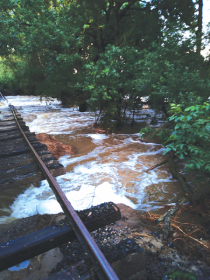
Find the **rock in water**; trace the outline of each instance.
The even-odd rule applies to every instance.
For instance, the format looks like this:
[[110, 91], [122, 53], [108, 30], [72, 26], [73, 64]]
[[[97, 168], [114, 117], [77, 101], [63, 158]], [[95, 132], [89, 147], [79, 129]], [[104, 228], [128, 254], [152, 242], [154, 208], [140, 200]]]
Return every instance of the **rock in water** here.
[[85, 102], [79, 105], [79, 111], [82, 112], [86, 112], [88, 110], [88, 106], [87, 102]]

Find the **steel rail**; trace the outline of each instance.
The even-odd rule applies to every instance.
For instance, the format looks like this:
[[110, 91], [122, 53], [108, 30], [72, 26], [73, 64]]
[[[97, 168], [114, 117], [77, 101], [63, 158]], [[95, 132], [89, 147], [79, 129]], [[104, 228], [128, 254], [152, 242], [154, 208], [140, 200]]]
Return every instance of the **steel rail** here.
[[[2, 95], [1, 91], [0, 91], [0, 95], [3, 100], [5, 100], [8, 103], [8, 101], [7, 98], [4, 95]], [[1, 90], [1, 89], [0, 89]]]
[[100, 250], [83, 223], [73, 208], [71, 204], [52, 175], [38, 155], [30, 143], [27, 137], [23, 131], [18, 121], [14, 105], [8, 104], [13, 114], [17, 124], [23, 136], [31, 150], [37, 161], [37, 162], [41, 169], [44, 175], [53, 191], [65, 214], [69, 220], [74, 231], [84, 250], [87, 252], [91, 259], [93, 264], [93, 269], [95, 273], [96, 273], [100, 280], [104, 280], [108, 279], [113, 280], [119, 280], [119, 279], [101, 251]]

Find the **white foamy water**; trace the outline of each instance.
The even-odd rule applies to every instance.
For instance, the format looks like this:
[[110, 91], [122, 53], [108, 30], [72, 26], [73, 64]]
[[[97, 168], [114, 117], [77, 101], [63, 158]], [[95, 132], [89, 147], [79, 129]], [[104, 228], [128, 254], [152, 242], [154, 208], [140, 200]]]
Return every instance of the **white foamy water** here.
[[18, 111], [19, 111], [29, 127], [31, 132], [40, 133], [46, 133], [55, 135], [58, 134], [70, 134], [79, 128], [91, 125], [94, 119], [94, 113], [83, 113], [79, 112], [77, 108], [62, 108], [61, 102], [56, 99], [52, 99], [49, 101], [45, 98], [41, 103], [38, 97], [17, 96], [13, 97], [8, 97], [8, 101], [16, 107]]
[[[161, 145], [149, 143], [142, 143], [138, 140], [139, 134], [114, 134], [110, 135], [100, 134], [91, 134], [90, 131], [81, 132], [81, 129], [87, 128], [95, 122], [94, 114], [90, 112], [81, 113], [75, 109], [62, 108], [61, 104], [56, 99], [50, 103], [40, 102], [38, 97], [18, 96], [20, 97], [9, 97], [9, 102], [15, 106], [24, 118], [31, 131], [38, 133], [43, 132], [55, 135], [59, 135], [59, 140], [78, 146], [78, 154], [73, 156], [67, 155], [61, 157], [59, 161], [66, 167], [66, 174], [58, 177], [56, 179], [69, 200], [77, 211], [105, 202], [112, 201], [115, 203], [122, 203], [136, 209], [142, 209], [147, 210], [159, 207], [163, 204], [172, 202], [176, 196], [173, 191], [174, 185], [174, 180], [168, 171], [163, 168], [154, 170], [147, 173], [145, 171], [154, 164], [158, 163], [163, 160], [162, 153], [164, 149]], [[20, 218], [30, 216], [35, 214], [58, 213], [62, 211], [51, 189], [46, 181], [42, 181], [39, 187], [30, 186], [27, 190], [17, 196], [11, 206], [11, 213], [10, 217]], [[83, 151], [87, 146], [87, 150]]]

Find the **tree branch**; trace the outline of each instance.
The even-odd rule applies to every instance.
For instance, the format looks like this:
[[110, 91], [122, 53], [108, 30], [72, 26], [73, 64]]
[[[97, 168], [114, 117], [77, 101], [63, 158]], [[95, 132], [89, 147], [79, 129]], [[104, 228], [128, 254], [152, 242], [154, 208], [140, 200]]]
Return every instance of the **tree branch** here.
[[153, 166], [145, 171], [146, 172], [147, 172], [156, 168], [168, 162], [168, 159], [165, 160]]
[[131, 7], [131, 6], [137, 2], [137, 0], [131, 0], [125, 7], [124, 9], [119, 12], [119, 19], [121, 19], [124, 15]]
[[155, 222], [157, 224], [161, 222], [164, 222], [164, 232], [163, 239], [166, 240], [168, 236], [170, 226], [170, 222], [171, 218], [175, 213], [179, 211], [179, 210], [185, 202], [187, 202], [192, 196], [190, 191], [187, 185], [182, 176], [176, 171], [173, 159], [173, 153], [168, 159], [170, 171], [173, 177], [174, 178], [178, 180], [181, 185], [183, 189], [185, 194], [174, 206]]
[[161, 217], [157, 220], [154, 222], [157, 224], [161, 222], [164, 222], [164, 229], [163, 240], [167, 240], [170, 227], [170, 221], [172, 216], [179, 211], [179, 210], [183, 205], [184, 203], [188, 201], [187, 197], [185, 196], [183, 196], [176, 204]]
[[179, 184], [180, 182], [182, 189], [183, 187], [184, 192], [187, 197], [191, 197], [191, 193], [188, 187], [186, 182], [184, 180], [182, 176], [176, 171], [173, 159], [173, 155], [168, 158], [169, 166], [170, 171], [173, 177], [174, 178], [179, 181]]

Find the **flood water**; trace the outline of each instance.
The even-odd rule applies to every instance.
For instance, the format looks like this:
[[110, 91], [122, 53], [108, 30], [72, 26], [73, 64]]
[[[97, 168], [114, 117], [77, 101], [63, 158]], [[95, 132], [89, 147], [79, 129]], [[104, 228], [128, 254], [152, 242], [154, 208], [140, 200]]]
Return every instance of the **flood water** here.
[[[164, 148], [160, 144], [146, 143], [139, 141], [139, 129], [149, 124], [145, 114], [155, 115], [151, 109], [145, 108], [138, 113], [135, 120], [137, 126], [133, 128], [124, 128], [123, 133], [105, 135], [92, 133], [93, 125], [95, 118], [94, 113], [90, 112], [80, 113], [77, 108], [63, 108], [60, 102], [55, 99], [40, 102], [39, 97], [21, 96], [8, 97], [9, 102], [14, 105], [22, 116], [32, 132], [39, 133], [47, 133], [55, 137], [61, 142], [76, 147], [78, 152], [74, 155], [65, 155], [58, 160], [66, 167], [66, 174], [55, 178], [75, 209], [80, 210], [105, 202], [112, 201], [115, 203], [123, 203], [133, 208], [146, 211], [159, 208], [163, 205], [176, 202], [182, 194], [181, 190], [177, 182], [172, 178], [166, 165], [151, 171], [145, 172], [148, 168], [164, 160], [163, 152]], [[41, 181], [39, 188], [32, 185], [27, 188], [21, 186], [17, 188], [6, 191], [2, 191], [0, 195], [0, 222], [2, 223], [10, 221], [17, 218], [27, 217], [36, 214], [54, 214], [62, 211], [54, 195], [46, 181]]]

